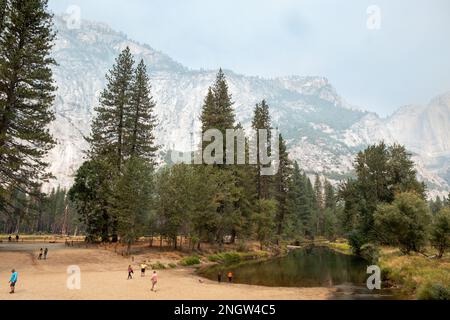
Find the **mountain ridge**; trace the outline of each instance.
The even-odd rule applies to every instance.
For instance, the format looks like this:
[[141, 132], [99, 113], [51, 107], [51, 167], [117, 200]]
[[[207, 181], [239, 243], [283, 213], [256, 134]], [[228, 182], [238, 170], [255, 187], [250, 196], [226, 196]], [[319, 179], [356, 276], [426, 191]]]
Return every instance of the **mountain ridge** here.
[[[56, 120], [50, 127], [58, 143], [48, 156], [51, 171], [57, 176], [47, 187], [59, 185], [69, 187], [73, 180], [73, 174], [83, 160], [83, 151], [88, 147], [82, 136], [89, 134], [90, 124], [99, 95], [105, 84], [105, 75], [120, 51], [128, 45], [136, 60], [144, 59], [149, 71], [159, 124], [156, 135], [158, 144], [163, 146], [163, 152], [173, 149], [181, 151], [190, 151], [196, 143], [200, 126], [199, 115], [208, 86], [214, 81], [216, 70], [192, 70], [146, 44], [141, 44], [128, 38], [126, 34], [116, 31], [102, 23], [82, 21], [80, 29], [70, 29], [62, 17], [56, 15], [55, 24], [58, 34], [53, 54], [59, 65], [54, 67], [54, 75], [58, 88], [55, 101]], [[406, 141], [408, 149], [417, 154], [423, 164], [418, 166], [419, 174], [432, 185], [434, 193], [447, 191], [450, 180], [445, 181], [446, 174], [442, 168], [450, 167], [450, 146], [432, 135], [426, 138], [434, 139], [432, 145], [442, 151], [448, 151], [449, 155], [429, 166], [430, 158], [420, 153], [421, 148], [401, 132], [393, 114], [385, 120], [372, 112], [365, 111], [348, 103], [336, 91], [327, 78], [318, 76], [289, 76], [270, 78], [243, 75], [230, 70], [224, 70], [235, 102], [236, 119], [249, 129], [254, 105], [265, 98], [270, 106], [274, 125], [285, 135], [292, 156], [307, 172], [318, 172], [334, 178], [344, 176], [351, 170], [354, 154], [368, 144], [383, 140], [389, 142]], [[441, 123], [439, 134], [445, 138], [445, 128], [450, 128], [450, 121]], [[447, 102], [446, 98], [436, 97], [437, 101]]]

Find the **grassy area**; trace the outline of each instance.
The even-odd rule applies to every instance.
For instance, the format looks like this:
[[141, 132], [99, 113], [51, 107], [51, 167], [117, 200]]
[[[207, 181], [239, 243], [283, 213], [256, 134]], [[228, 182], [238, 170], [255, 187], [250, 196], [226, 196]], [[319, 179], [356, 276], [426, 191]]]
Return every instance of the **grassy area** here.
[[242, 261], [260, 259], [267, 258], [269, 255], [269, 253], [265, 251], [243, 252], [237, 252], [234, 251], [230, 252], [226, 252], [213, 254], [208, 256], [208, 261], [215, 262], [227, 264], [233, 264], [238, 263]]
[[[412, 295], [419, 299], [450, 299], [450, 254], [445, 255], [442, 259], [429, 258], [437, 253], [433, 249], [429, 248], [427, 254], [429, 257], [416, 253], [409, 255], [402, 254], [398, 248], [390, 247], [380, 247], [380, 256], [378, 264], [381, 268], [383, 281], [385, 286], [397, 287], [407, 295]], [[333, 242], [323, 243], [332, 249], [345, 254], [353, 254], [350, 245], [345, 241]]]
[[353, 255], [352, 250], [350, 246], [347, 242], [326, 242], [328, 243], [323, 243], [332, 249], [338, 252], [348, 255]]
[[418, 298], [431, 298], [436, 299], [436, 291], [441, 290], [440, 294], [444, 291], [450, 292], [450, 257], [448, 254], [441, 259], [429, 258], [419, 254], [403, 255], [397, 248], [382, 247], [379, 263], [382, 270], [384, 280], [394, 285], [399, 285], [403, 291], [409, 294], [413, 294]]
[[180, 261], [180, 265], [184, 266], [188, 266], [197, 265], [201, 263], [201, 261], [199, 257], [197, 256], [189, 256], [184, 258]]

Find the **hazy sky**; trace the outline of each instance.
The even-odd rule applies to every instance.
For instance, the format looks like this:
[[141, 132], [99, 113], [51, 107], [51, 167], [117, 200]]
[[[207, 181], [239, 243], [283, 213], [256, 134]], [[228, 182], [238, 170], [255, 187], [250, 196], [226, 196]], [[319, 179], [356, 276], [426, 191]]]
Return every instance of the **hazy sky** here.
[[[271, 77], [286, 75], [318, 75], [327, 77], [341, 95], [351, 103], [384, 115], [389, 114], [399, 106], [412, 103], [426, 103], [435, 96], [450, 90], [450, 1], [444, 0], [221, 0], [49, 0], [50, 8], [56, 13], [64, 13], [70, 5], [80, 6], [82, 18], [104, 22], [125, 33], [131, 38], [164, 52], [189, 68], [215, 69], [220, 66], [244, 74]], [[376, 11], [367, 10], [370, 5], [376, 5], [380, 11], [379, 18]]]

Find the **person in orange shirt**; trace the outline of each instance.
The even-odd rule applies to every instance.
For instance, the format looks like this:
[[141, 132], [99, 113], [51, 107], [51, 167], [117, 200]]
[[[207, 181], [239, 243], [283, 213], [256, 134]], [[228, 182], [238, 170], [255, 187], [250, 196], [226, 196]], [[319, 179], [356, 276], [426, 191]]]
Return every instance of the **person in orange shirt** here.
[[227, 275], [229, 283], [231, 283], [232, 282], [233, 274], [231, 271], [230, 272], [229, 271]]

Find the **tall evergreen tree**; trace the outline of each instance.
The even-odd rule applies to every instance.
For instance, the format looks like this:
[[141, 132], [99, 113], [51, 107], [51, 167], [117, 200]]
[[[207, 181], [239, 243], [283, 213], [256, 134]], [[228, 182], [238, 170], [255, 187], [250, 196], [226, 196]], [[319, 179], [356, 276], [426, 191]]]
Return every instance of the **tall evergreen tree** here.
[[0, 0], [0, 37], [4, 30], [4, 21], [6, 16], [7, 4], [7, 0]]
[[6, 2], [2, 0], [1, 5], [3, 26], [0, 35], [0, 197], [0, 211], [5, 210], [8, 205], [6, 194], [8, 190], [18, 189], [27, 194], [31, 194], [39, 190], [39, 184], [52, 176], [46, 172], [47, 164], [43, 159], [54, 143], [47, 126], [54, 118], [54, 114], [51, 108], [54, 100], [54, 93], [56, 89], [53, 82], [51, 66], [56, 63], [50, 54], [55, 36], [53, 29], [52, 15], [47, 11], [47, 0], [11, 0]]
[[418, 181], [411, 156], [403, 146], [397, 145], [387, 146], [383, 141], [381, 143], [367, 147], [364, 151], [359, 152], [355, 161], [355, 168], [357, 179], [344, 184], [340, 194], [345, 202], [345, 207], [343, 215], [349, 221], [353, 222], [350, 241], [355, 252], [359, 251], [360, 246], [369, 241], [377, 238], [378, 232], [374, 226], [373, 215], [379, 204], [390, 204], [395, 199], [395, 195], [399, 193], [412, 192], [416, 193], [423, 201], [425, 197], [425, 188], [424, 184]]
[[[241, 187], [237, 185], [238, 181], [242, 178], [239, 168], [234, 165], [225, 165], [226, 161], [226, 130], [238, 128], [235, 124], [235, 118], [232, 99], [225, 76], [221, 68], [216, 77], [215, 83], [209, 89], [205, 98], [200, 119], [202, 123], [202, 134], [211, 129], [217, 129], [223, 134], [223, 164], [218, 164], [209, 172], [210, 176], [206, 179], [213, 181], [217, 186], [214, 190], [213, 198], [217, 204], [216, 208], [215, 227], [215, 241], [222, 245], [225, 235], [231, 235], [233, 240], [237, 232], [243, 225], [243, 210], [245, 210], [244, 193]], [[205, 145], [202, 144], [202, 153], [204, 150]]]
[[322, 235], [323, 215], [324, 203], [323, 192], [323, 188], [321, 180], [319, 175], [317, 174], [315, 175], [314, 188], [314, 216], [316, 228], [315, 233], [317, 235]]
[[155, 145], [155, 139], [153, 131], [156, 125], [156, 119], [153, 113], [155, 104], [151, 95], [149, 79], [144, 61], [142, 59], [136, 69], [132, 88], [129, 108], [126, 109], [126, 127], [124, 143], [129, 148], [128, 152], [130, 156], [134, 156], [141, 157], [150, 161], [154, 161], [155, 153], [158, 149]]
[[270, 133], [271, 127], [271, 120], [269, 111], [269, 107], [264, 99], [262, 102], [257, 104], [255, 108], [252, 123], [252, 127], [257, 133], [256, 137], [257, 149], [257, 168], [255, 176], [256, 178], [256, 184], [258, 196], [258, 199], [268, 199], [270, 196], [270, 186], [272, 182], [271, 176], [261, 175], [261, 171], [260, 156], [259, 152], [260, 144], [258, 130], [263, 129], [268, 130], [268, 136], [267, 134], [268, 141], [265, 141], [266, 150], [270, 152], [270, 141], [271, 137]]
[[275, 198], [278, 203], [278, 208], [276, 216], [276, 228], [277, 242], [283, 237], [286, 219], [288, 214], [288, 200], [289, 188], [291, 184], [292, 165], [288, 155], [286, 143], [281, 134], [279, 136], [279, 167], [278, 171], [274, 177], [275, 194]]
[[[204, 133], [208, 130], [212, 129], [216, 129], [220, 131], [224, 137], [223, 150], [223, 163], [226, 163], [226, 138], [225, 140], [226, 129], [235, 129], [235, 115], [232, 106], [233, 106], [232, 97], [228, 89], [228, 85], [222, 69], [220, 69], [216, 77], [215, 83], [209, 89], [204, 101], [200, 118], [202, 125], [202, 133]], [[205, 146], [202, 143], [202, 152]]]
[[126, 116], [130, 109], [132, 94], [133, 65], [134, 61], [129, 48], [127, 46], [120, 54], [116, 60], [116, 63], [106, 76], [107, 84], [100, 97], [100, 106], [96, 108], [97, 115], [92, 124], [91, 135], [87, 140], [90, 144], [90, 149], [89, 153], [92, 158], [98, 157], [105, 158], [114, 165], [119, 172], [121, 171], [123, 162], [128, 149], [125, 145], [124, 139], [126, 127]]
[[289, 203], [290, 221], [289, 226], [292, 231], [291, 233], [293, 237], [299, 236], [304, 237], [309, 235], [309, 227], [308, 225], [311, 218], [310, 196], [307, 189], [307, 183], [309, 180], [301, 171], [297, 162], [294, 162], [292, 174], [291, 186], [289, 192]]
[[146, 230], [146, 226], [149, 220], [151, 207], [153, 203], [153, 167], [145, 160], [138, 157], [133, 157], [126, 161], [124, 165], [123, 173], [116, 181], [111, 202], [111, 210], [115, 218], [117, 219], [118, 233], [121, 239], [127, 246], [127, 255], [130, 251], [131, 246], [136, 239], [144, 235]]
[[336, 206], [336, 199], [335, 190], [333, 186], [328, 179], [325, 179], [324, 186], [324, 207], [330, 209], [335, 210]]
[[108, 183], [114, 179], [113, 174], [114, 170], [113, 165], [108, 162], [103, 160], [96, 159], [84, 162], [76, 172], [74, 184], [69, 191], [69, 197], [75, 205], [82, 222], [86, 225], [87, 241], [96, 241], [100, 238], [104, 242], [109, 241], [111, 225], [111, 215], [108, 211], [110, 207], [110, 200], [112, 196], [112, 184]]

